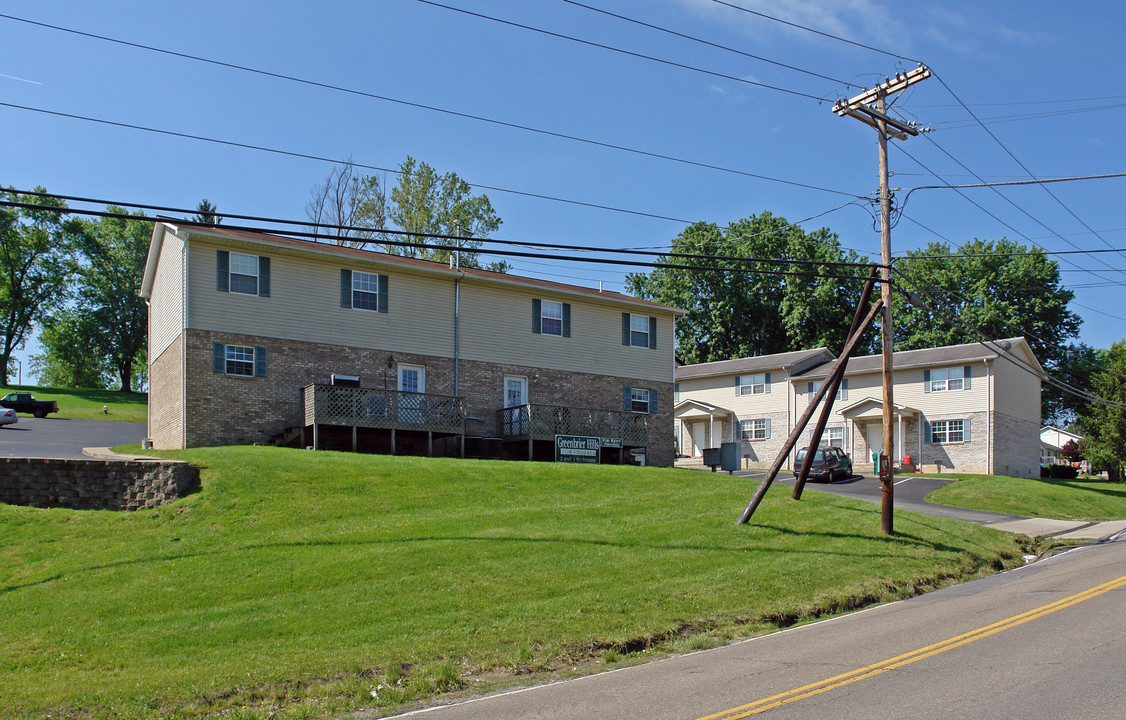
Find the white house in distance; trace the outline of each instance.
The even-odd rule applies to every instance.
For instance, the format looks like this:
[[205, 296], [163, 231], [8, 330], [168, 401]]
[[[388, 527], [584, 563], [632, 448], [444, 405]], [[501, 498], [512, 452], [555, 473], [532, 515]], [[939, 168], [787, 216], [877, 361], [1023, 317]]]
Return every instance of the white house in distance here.
[[1070, 463], [1065, 459], [1061, 459], [1060, 450], [1069, 441], [1073, 441], [1078, 445], [1083, 438], [1083, 436], [1050, 426], [1045, 426], [1040, 430], [1041, 453], [1041, 462], [1045, 464]]
[[[893, 353], [894, 461], [901, 471], [920, 469], [929, 472], [952, 471], [1032, 477], [1039, 476], [1040, 442], [1040, 382], [1043, 371], [1024, 338], [1018, 337], [987, 344], [976, 343]], [[814, 393], [826, 379], [834, 356], [824, 349], [681, 366], [676, 371], [674, 418], [680, 452], [697, 457], [703, 447], [718, 447], [720, 442], [740, 441], [752, 465], [766, 466], [774, 459]], [[862, 472], [882, 446], [882, 356], [851, 358], [821, 443], [841, 447], [853, 458], [855, 467]]]
[[684, 311], [616, 293], [257, 232], [179, 225], [172, 220], [155, 223], [140, 295], [149, 301], [149, 435], [157, 449], [272, 442], [337, 449], [406, 454], [556, 459], [556, 436], [581, 436], [597, 444], [583, 450], [605, 463], [673, 464], [672, 412], [674, 319]]

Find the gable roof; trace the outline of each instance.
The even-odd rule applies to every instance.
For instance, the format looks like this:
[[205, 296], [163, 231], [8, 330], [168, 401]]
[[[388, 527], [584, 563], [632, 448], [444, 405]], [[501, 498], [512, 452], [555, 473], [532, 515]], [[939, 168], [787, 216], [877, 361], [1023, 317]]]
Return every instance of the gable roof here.
[[769, 369], [812, 366], [819, 365], [833, 360], [834, 356], [826, 347], [810, 350], [804, 350], [696, 364], [683, 366], [675, 368], [675, 380], [680, 380], [723, 375], [747, 374]]
[[685, 310], [615, 292], [468, 267], [453, 268], [447, 263], [430, 261], [306, 239], [300, 239], [241, 229], [194, 225], [181, 220], [163, 220], [155, 223], [148, 261], [142, 282], [141, 296], [148, 298], [151, 294], [159, 251], [165, 229], [187, 240], [192, 235], [248, 246], [265, 246], [307, 255], [318, 255], [368, 263], [412, 273], [445, 276], [452, 280], [458, 278], [528, 290], [537, 290], [588, 298], [665, 314], [685, 315]]
[[[896, 352], [892, 356], [892, 368], [897, 369], [947, 365], [987, 359], [995, 359], [1011, 353], [1019, 351], [1025, 356], [1023, 360], [1033, 366], [1038, 372], [1043, 373], [1042, 367], [1037, 360], [1023, 337], [1013, 337], [1008, 339]], [[880, 372], [882, 368], [882, 355], [876, 355], [850, 358], [845, 375]], [[820, 366], [794, 373], [798, 376], [813, 379], [826, 377], [829, 371], [827, 367]]]

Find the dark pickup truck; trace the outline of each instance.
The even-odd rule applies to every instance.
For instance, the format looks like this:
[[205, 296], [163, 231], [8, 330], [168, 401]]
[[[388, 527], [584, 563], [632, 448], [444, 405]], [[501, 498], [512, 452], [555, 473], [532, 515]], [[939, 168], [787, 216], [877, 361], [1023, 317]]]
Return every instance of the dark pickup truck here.
[[33, 393], [11, 393], [0, 399], [0, 406], [12, 409], [19, 413], [26, 413], [31, 414], [38, 418], [44, 418], [49, 413], [58, 413], [58, 406], [56, 401], [37, 401]]

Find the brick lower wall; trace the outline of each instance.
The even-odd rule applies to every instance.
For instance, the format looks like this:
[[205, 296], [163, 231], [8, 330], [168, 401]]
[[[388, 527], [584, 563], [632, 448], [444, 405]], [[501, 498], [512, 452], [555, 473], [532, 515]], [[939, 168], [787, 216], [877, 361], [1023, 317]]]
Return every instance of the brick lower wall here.
[[1030, 478], [1039, 478], [1040, 438], [1040, 423], [1018, 418], [1002, 413], [993, 413], [994, 444], [994, 474]]
[[[302, 388], [311, 383], [330, 383], [332, 373], [359, 376], [363, 387], [396, 389], [398, 364], [424, 365], [426, 392], [455, 395], [454, 361], [450, 358], [188, 329], [183, 335], [186, 351], [186, 447], [267, 442], [280, 433], [303, 422]], [[497, 412], [504, 405], [504, 377], [508, 375], [527, 377], [529, 403], [612, 410], [622, 410], [625, 386], [652, 388], [658, 392], [658, 412], [652, 416], [647, 464], [671, 466], [675, 447], [672, 416], [673, 382], [665, 382], [601, 375], [596, 372], [580, 373], [532, 367], [462, 360], [459, 365], [459, 388], [468, 418], [466, 435], [488, 437], [497, 435]], [[267, 376], [256, 378], [238, 377], [212, 372], [212, 342], [267, 348]], [[156, 447], [179, 447], [179, 439], [166, 444], [154, 436]]]
[[117, 461], [109, 460], [0, 458], [0, 502], [33, 507], [57, 507], [84, 510], [133, 510], [154, 507], [174, 501], [199, 485], [199, 469], [186, 463], [167, 461]]
[[152, 362], [149, 369], [150, 386], [149, 391], [149, 412], [148, 433], [157, 448], [180, 448], [182, 431], [181, 380], [181, 347], [182, 337], [179, 337]]

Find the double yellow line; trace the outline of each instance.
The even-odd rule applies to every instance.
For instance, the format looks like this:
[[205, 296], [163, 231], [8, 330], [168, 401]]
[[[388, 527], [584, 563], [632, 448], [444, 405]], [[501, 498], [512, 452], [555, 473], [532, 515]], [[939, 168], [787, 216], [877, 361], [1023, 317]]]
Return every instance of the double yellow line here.
[[1126, 575], [1074, 595], [1006, 619], [919, 649], [858, 669], [744, 705], [703, 717], [697, 720], [736, 720], [758, 714], [774, 708], [813, 696], [860, 681], [976, 641], [1085, 601], [1112, 590], [1126, 586]]

